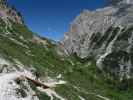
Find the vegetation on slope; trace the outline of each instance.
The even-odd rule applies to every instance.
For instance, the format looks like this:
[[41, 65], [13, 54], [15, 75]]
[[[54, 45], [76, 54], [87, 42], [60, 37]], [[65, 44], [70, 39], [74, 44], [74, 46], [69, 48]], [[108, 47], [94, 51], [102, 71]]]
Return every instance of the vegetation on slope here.
[[[82, 59], [78, 58], [75, 54], [69, 57], [60, 57], [56, 52], [56, 45], [51, 43], [49, 40], [45, 40], [49, 43], [47, 45], [39, 44], [32, 41], [33, 35], [35, 35], [24, 26], [19, 24], [13, 23], [12, 25], [12, 29], [8, 30], [12, 34], [3, 34], [1, 29], [0, 32], [0, 54], [5, 57], [11, 60], [16, 59], [23, 63], [27, 68], [31, 66], [37, 69], [37, 73], [38, 77], [43, 78], [47, 76], [54, 78], [60, 74], [63, 75], [61, 79], [66, 81], [67, 83], [68, 84], [61, 85], [55, 88], [56, 91], [63, 97], [68, 99], [69, 100], [80, 100], [81, 96], [87, 100], [103, 100], [102, 96], [109, 98], [111, 100], [132, 100], [133, 96], [133, 94], [132, 87], [128, 88], [127, 88], [130, 83], [132, 80], [125, 84], [125, 82], [121, 83], [116, 80], [112, 80], [116, 82], [109, 81], [111, 80], [106, 79], [105, 75], [101, 74], [100, 71], [98, 71], [96, 67], [95, 60], [92, 58]], [[49, 100], [50, 98], [45, 94], [37, 90], [31, 82], [31, 87], [35, 90], [40, 99], [41, 100]], [[1, 25], [0, 27], [4, 27], [4, 22], [1, 21]], [[20, 38], [21, 35], [24, 38]]]

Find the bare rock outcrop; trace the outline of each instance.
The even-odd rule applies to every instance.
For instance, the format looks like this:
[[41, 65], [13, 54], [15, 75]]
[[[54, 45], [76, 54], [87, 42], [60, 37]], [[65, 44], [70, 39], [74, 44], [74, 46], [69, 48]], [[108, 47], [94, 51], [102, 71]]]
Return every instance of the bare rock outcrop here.
[[[76, 54], [80, 57], [83, 58], [90, 57], [94, 57], [96, 61], [97, 67], [101, 70], [119, 78], [120, 79], [133, 77], [133, 55], [132, 51], [133, 47], [132, 43], [133, 41], [133, 5], [132, 0], [118, 0], [119, 2], [112, 0], [113, 4], [107, 7], [98, 9], [94, 11], [85, 10], [78, 16], [76, 18], [71, 24], [69, 32], [65, 33], [64, 38], [61, 42], [60, 45], [62, 52], [63, 50], [66, 55]], [[114, 3], [116, 4], [114, 6], [113, 2]]]

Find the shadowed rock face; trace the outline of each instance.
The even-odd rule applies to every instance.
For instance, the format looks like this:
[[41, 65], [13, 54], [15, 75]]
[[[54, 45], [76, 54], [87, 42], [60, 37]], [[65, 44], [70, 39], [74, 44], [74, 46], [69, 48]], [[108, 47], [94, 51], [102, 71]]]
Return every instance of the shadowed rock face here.
[[98, 9], [95, 11], [90, 11], [86, 10], [84, 11], [78, 16], [76, 18], [72, 23], [70, 27], [70, 31], [66, 33], [65, 33], [63, 41], [61, 41], [62, 47], [66, 54], [71, 54], [75, 53], [82, 58], [92, 56], [96, 59], [97, 65], [98, 68], [111, 74], [117, 76], [121, 79], [126, 76], [126, 78], [130, 78], [132, 76], [133, 60], [132, 62], [133, 57], [132, 53], [133, 45], [132, 47], [133, 31], [133, 6], [131, 2], [129, 6], [129, 4], [130, 0], [118, 0], [119, 2], [119, 6], [111, 6], [100, 9]]

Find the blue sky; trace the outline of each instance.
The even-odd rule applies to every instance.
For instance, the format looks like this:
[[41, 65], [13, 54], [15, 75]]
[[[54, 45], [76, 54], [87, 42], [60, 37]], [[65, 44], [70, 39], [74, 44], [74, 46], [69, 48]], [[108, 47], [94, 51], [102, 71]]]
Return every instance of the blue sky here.
[[101, 7], [105, 6], [107, 0], [8, 0], [8, 2], [12, 5], [13, 5], [21, 12], [24, 17], [25, 22], [28, 27], [34, 32], [39, 34], [42, 36], [52, 39], [57, 40], [59, 40], [64, 37], [63, 36], [64, 32], [67, 32], [69, 28], [70, 24], [79, 13], [84, 9], [94, 10]]

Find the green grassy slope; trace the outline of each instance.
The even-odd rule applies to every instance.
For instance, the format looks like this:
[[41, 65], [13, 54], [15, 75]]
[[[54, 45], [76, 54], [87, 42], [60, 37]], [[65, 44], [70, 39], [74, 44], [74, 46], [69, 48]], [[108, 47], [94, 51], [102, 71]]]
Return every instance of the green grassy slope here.
[[[56, 52], [56, 45], [52, 44], [49, 40], [45, 40], [49, 43], [46, 45], [39, 44], [31, 41], [34, 33], [28, 30], [28, 28], [22, 25], [14, 23], [12, 24], [12, 28], [7, 30], [13, 34], [3, 34], [3, 29], [5, 28], [5, 25], [3, 21], [0, 22], [0, 55], [12, 61], [12, 59], [16, 59], [23, 63], [26, 66], [31, 66], [37, 69], [38, 76], [41, 78], [48, 76], [55, 78], [57, 75], [62, 74], [62, 80], [65, 80], [68, 84], [60, 85], [54, 89], [63, 97], [68, 99], [66, 100], [80, 100], [81, 97], [85, 98], [85, 100], [105, 100], [101, 96], [107, 97], [111, 100], [133, 100], [133, 92], [132, 87], [130, 88], [124, 88], [128, 85], [127, 84], [115, 82], [111, 82], [111, 81], [106, 79], [105, 76], [98, 71], [95, 64], [95, 60], [92, 58], [85, 60], [87, 59], [81, 59], [73, 55], [69, 57], [60, 57]], [[40, 100], [50, 100], [50, 98], [44, 93], [38, 91], [35, 86], [31, 83], [32, 88], [36, 91], [37, 91], [37, 95], [39, 96]], [[23, 35], [24, 39], [24, 40], [19, 37]], [[16, 40], [12, 40], [12, 39], [12, 38]], [[55, 100], [57, 100], [56, 97]]]

